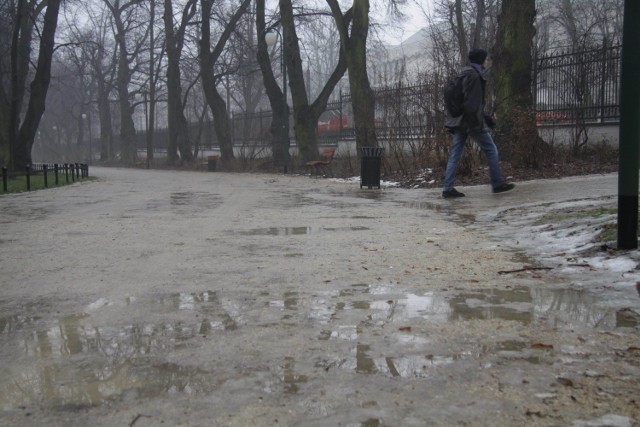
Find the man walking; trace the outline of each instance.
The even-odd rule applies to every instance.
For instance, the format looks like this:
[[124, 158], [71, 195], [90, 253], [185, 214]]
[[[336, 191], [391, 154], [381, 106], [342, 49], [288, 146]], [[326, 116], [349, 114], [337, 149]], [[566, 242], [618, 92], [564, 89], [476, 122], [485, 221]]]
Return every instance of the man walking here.
[[495, 123], [491, 117], [485, 116], [485, 89], [486, 81], [483, 75], [487, 62], [488, 53], [481, 49], [473, 49], [468, 56], [470, 64], [462, 69], [460, 74], [462, 86], [462, 114], [454, 116], [448, 111], [445, 127], [453, 136], [453, 142], [450, 152], [447, 165], [442, 196], [446, 198], [452, 198], [465, 197], [464, 193], [457, 191], [453, 186], [457, 169], [467, 139], [470, 135], [485, 154], [490, 171], [492, 189], [494, 193], [500, 193], [514, 189], [515, 185], [504, 181], [500, 167], [498, 151], [489, 131], [489, 127], [493, 127]]

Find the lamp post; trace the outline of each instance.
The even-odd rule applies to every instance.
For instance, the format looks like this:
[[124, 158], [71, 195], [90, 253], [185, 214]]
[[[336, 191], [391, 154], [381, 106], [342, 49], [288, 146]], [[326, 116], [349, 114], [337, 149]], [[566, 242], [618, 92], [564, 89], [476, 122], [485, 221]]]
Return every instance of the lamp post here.
[[285, 57], [286, 55], [286, 45], [284, 41], [284, 36], [277, 29], [273, 29], [268, 32], [264, 36], [267, 46], [273, 46], [277, 41], [278, 36], [280, 36], [281, 42], [281, 70], [283, 78], [283, 108], [284, 114], [282, 138], [282, 153], [283, 173], [287, 175], [287, 168], [289, 149], [289, 112], [287, 100], [287, 70]]

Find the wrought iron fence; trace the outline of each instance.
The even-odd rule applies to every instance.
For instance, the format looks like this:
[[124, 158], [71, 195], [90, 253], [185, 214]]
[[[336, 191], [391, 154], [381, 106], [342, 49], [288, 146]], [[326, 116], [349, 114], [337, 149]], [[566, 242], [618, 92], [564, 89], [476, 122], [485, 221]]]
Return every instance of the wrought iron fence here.
[[[618, 124], [620, 115], [619, 104], [621, 45], [571, 53], [563, 52], [544, 55], [535, 60], [533, 81], [534, 107], [538, 124], [542, 126], [555, 125], [579, 125]], [[374, 89], [375, 97], [375, 118], [376, 132], [379, 138], [385, 140], [401, 139], [406, 141], [426, 139], [435, 135], [438, 129], [442, 128], [444, 109], [441, 93], [446, 80], [436, 75], [411, 85], [401, 84]], [[234, 113], [231, 118], [233, 144], [249, 157], [257, 155], [271, 144], [270, 128], [272, 111], [259, 111], [254, 113]], [[318, 123], [318, 142], [322, 145], [332, 145], [341, 139], [354, 138], [354, 125], [350, 93], [341, 91], [333, 101], [329, 102]], [[197, 132], [197, 125], [191, 126], [190, 131], [193, 135], [203, 135], [200, 147], [219, 146], [211, 122], [202, 124], [204, 130]], [[293, 119], [290, 115], [290, 140], [294, 145]], [[139, 146], [144, 147], [144, 138], [140, 137]]]
[[[533, 79], [534, 108], [538, 125], [575, 125], [618, 124], [620, 115], [619, 101], [621, 54], [621, 45], [576, 52], [557, 52], [536, 58]], [[444, 109], [439, 88], [445, 83], [432, 75], [431, 80], [409, 85], [400, 84], [388, 87], [374, 89], [376, 106], [375, 121], [377, 135], [382, 139], [402, 138], [407, 139], [433, 136], [442, 123]], [[319, 118], [318, 136], [320, 144], [330, 144], [339, 139], [355, 137], [350, 93], [340, 92], [337, 98], [328, 104], [325, 113]], [[246, 143], [249, 127], [246, 123], [251, 117], [244, 115], [234, 118], [234, 129], [242, 129], [243, 140], [235, 132], [234, 141]], [[253, 116], [258, 121], [260, 138], [268, 141], [268, 126], [263, 123], [270, 120], [271, 112], [261, 112]]]
[[535, 61], [534, 80], [534, 96], [536, 113], [539, 124], [593, 124], [618, 123], [620, 115], [619, 104], [621, 53], [621, 45], [578, 52], [560, 52], [542, 56]]

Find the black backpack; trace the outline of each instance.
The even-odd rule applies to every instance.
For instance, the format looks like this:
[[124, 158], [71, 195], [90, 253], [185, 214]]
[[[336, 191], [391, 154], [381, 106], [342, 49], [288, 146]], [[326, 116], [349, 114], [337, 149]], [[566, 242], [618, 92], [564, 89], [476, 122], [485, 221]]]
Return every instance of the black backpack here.
[[444, 102], [448, 113], [454, 118], [463, 114], [463, 89], [462, 91], [464, 74], [460, 74], [450, 80], [444, 90]]

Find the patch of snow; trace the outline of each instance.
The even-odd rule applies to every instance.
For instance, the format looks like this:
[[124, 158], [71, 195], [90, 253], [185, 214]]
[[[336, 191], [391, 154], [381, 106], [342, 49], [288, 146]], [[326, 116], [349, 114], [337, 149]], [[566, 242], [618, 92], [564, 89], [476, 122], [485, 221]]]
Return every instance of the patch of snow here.
[[108, 300], [105, 298], [99, 298], [99, 299], [92, 303], [87, 306], [87, 310], [90, 311], [96, 310], [102, 307], [110, 304]]
[[574, 421], [573, 426], [578, 427], [632, 427], [634, 420], [628, 417], [614, 414], [608, 414], [599, 418], [587, 421], [581, 420]]

